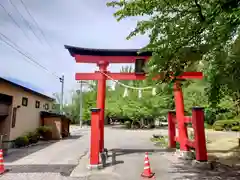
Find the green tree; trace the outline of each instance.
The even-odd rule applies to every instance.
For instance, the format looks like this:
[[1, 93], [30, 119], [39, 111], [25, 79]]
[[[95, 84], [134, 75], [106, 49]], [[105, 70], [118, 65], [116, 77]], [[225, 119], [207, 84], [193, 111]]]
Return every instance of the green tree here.
[[237, 38], [233, 44], [229, 49], [228, 51], [223, 49], [218, 54], [214, 60], [214, 62], [209, 63], [207, 67], [206, 73], [208, 81], [208, 85], [207, 87], [209, 98], [211, 105], [211, 106], [215, 107], [219, 104], [222, 99], [228, 99], [230, 98], [235, 108], [234, 109], [235, 115], [239, 115], [240, 113], [240, 67], [240, 37], [237, 37]]
[[149, 50], [154, 52], [149, 64], [152, 74], [162, 72], [174, 72], [177, 74], [187, 69], [203, 58], [206, 61], [211, 62], [213, 58], [219, 55], [219, 50], [228, 49], [233, 42], [234, 37], [238, 31], [240, 22], [240, 4], [238, 0], [130, 0], [132, 1], [122, 0], [107, 3], [108, 6], [118, 8], [114, 14], [118, 21], [133, 16], [140, 16], [144, 18], [138, 22], [134, 31], [129, 34], [128, 39], [140, 34], [149, 34], [149, 43], [142, 51]]

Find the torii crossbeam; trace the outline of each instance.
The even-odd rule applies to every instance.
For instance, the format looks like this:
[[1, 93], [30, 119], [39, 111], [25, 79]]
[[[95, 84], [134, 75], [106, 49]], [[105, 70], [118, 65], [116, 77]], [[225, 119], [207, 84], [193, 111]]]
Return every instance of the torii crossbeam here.
[[[97, 91], [97, 106], [100, 110], [100, 116], [99, 123], [100, 131], [99, 150], [96, 154], [104, 151], [104, 119], [105, 101], [106, 85], [106, 81], [110, 77], [115, 80], [143, 80], [147, 77], [145, 73], [141, 74], [131, 73], [112, 73], [106, 70], [110, 63], [135, 63], [138, 58], [147, 62], [152, 55], [152, 52], [145, 52], [138, 54], [139, 49], [120, 49], [91, 49], [69, 46], [64, 46], [68, 50], [72, 57], [74, 57], [77, 63], [96, 63], [100, 70], [92, 73], [76, 73], [75, 78], [77, 80], [98, 80]], [[186, 134], [184, 126], [184, 107], [182, 91], [179, 82], [175, 82], [174, 91], [176, 110], [176, 116], [179, 123], [179, 138], [183, 140], [186, 139]], [[176, 78], [180, 80], [183, 79], [202, 79], [204, 75], [200, 72], [185, 72]], [[183, 150], [187, 150], [188, 149], [183, 142], [180, 148]], [[91, 162], [96, 162], [95, 160]]]

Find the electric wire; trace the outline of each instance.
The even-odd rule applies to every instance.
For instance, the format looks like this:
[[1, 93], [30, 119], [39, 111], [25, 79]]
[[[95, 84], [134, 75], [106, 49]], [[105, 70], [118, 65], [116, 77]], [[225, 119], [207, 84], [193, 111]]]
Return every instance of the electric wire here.
[[48, 73], [57, 78], [60, 79], [60, 77], [56, 75], [57, 74], [51, 72], [49, 69], [42, 65], [33, 58], [28, 54], [25, 51], [24, 53], [22, 49], [13, 42], [6, 36], [0, 32], [0, 35], [5, 38], [1, 38], [0, 36], [0, 40], [8, 46], [10, 47], [20, 54], [26, 58], [24, 59], [29, 61], [27, 62], [30, 62], [36, 65], [44, 70]]
[[50, 46], [50, 43], [48, 42], [46, 37], [43, 31], [40, 27], [38, 23], [29, 10], [27, 6], [24, 2], [25, 1], [21, 0], [20, 1], [25, 10], [28, 14], [34, 23], [37, 28], [40, 32], [43, 37], [49, 46]]
[[18, 9], [15, 4], [14, 4], [12, 0], [8, 0], [12, 6], [13, 6], [17, 13], [18, 13], [25, 24], [30, 30], [37, 39], [41, 42], [43, 42], [41, 40], [37, 35], [31, 26], [26, 19]]
[[[44, 39], [46, 43], [51, 49], [51, 50], [55, 52], [55, 51], [50, 42], [48, 41], [47, 37], [42, 29], [39, 25], [36, 19], [35, 17], [34, 19], [34, 17], [27, 6], [24, 2], [25, 1], [21, 0], [20, 1], [25, 10], [28, 14], [32, 20], [34, 24], [35, 24], [37, 28], [40, 32]], [[56, 59], [61, 59], [58, 55], [58, 53], [53, 53]]]
[[28, 36], [25, 32], [15, 20], [13, 17], [1, 3], [0, 4], [0, 5], [5, 12], [8, 16], [14, 23], [17, 28], [19, 28], [28, 39], [29, 40], [30, 40]]
[[[46, 68], [40, 64], [36, 61], [28, 54], [27, 57], [26, 56], [26, 52], [22, 54], [22, 52], [19, 47], [8, 38], [1, 33], [2, 37], [3, 36], [17, 48], [14, 48], [14, 50], [15, 50], [22, 55], [33, 63], [42, 68], [49, 73], [53, 75], [59, 79], [61, 81], [62, 78], [58, 76], [54, 73], [51, 72]], [[20, 1], [21, 3], [28, 14], [45, 39], [49, 46], [51, 45], [48, 43], [46, 38], [44, 34], [38, 24], [34, 18], [31, 14], [24, 2], [21, 0]], [[42, 42], [41, 40], [36, 34], [28, 22], [19, 11], [15, 5], [11, 0], [9, 0], [9, 1], [16, 10], [20, 15], [29, 28], [31, 28], [32, 31], [39, 41]], [[11, 18], [16, 25], [21, 29], [21, 28], [14, 19], [7, 11], [3, 5], [2, 6], [2, 7], [5, 11]], [[13, 47], [6, 43], [8, 42], [3, 42], [6, 44], [11, 47]], [[30, 60], [29, 58], [30, 56]]]

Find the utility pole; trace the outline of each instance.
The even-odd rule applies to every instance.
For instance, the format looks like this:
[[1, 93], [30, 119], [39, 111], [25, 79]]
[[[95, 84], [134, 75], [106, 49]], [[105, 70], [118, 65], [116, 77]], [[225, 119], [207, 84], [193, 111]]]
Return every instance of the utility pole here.
[[79, 106], [80, 104], [79, 109], [79, 123], [80, 127], [82, 127], [83, 117], [83, 86], [85, 82], [85, 84], [88, 82], [81, 80], [79, 81], [80, 85], [80, 89], [78, 91], [77, 89], [77, 93], [79, 96]]
[[80, 117], [79, 121], [80, 125], [79, 123], [80, 127], [81, 129], [82, 127], [82, 119], [83, 111], [82, 113], [83, 109], [83, 100], [82, 96], [83, 98], [82, 91], [83, 83], [81, 79], [80, 84], [80, 110], [79, 114], [80, 112], [79, 119]]
[[61, 100], [60, 105], [60, 113], [63, 114], [63, 104], [64, 90], [64, 75], [61, 75], [63, 76], [59, 78], [59, 79], [61, 83], [61, 97], [60, 102]]

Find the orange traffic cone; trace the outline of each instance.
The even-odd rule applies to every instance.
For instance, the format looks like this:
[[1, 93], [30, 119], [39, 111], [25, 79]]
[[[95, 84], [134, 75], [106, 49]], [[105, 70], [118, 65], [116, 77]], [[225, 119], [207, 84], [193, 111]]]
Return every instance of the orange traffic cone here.
[[153, 177], [155, 173], [152, 172], [150, 166], [149, 157], [148, 159], [148, 154], [146, 151], [145, 155], [144, 164], [144, 170], [142, 174], [141, 175], [142, 177], [151, 178]]
[[4, 150], [0, 149], [0, 175], [1, 175], [6, 172], [7, 172], [7, 171], [4, 166], [3, 155], [3, 151]]

